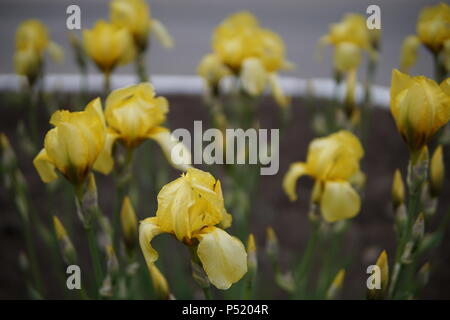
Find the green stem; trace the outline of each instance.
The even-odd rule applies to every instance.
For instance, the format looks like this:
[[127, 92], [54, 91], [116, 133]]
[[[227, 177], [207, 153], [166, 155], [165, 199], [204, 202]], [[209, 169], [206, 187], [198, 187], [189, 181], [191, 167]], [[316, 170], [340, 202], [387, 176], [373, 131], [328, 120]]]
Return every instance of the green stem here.
[[397, 293], [399, 289], [399, 284], [403, 274], [404, 270], [404, 263], [402, 260], [407, 244], [410, 240], [412, 231], [412, 227], [417, 215], [420, 197], [421, 185], [417, 180], [417, 178], [414, 173], [413, 164], [411, 160], [409, 169], [411, 173], [411, 182], [409, 186], [409, 190], [408, 209], [407, 222], [405, 227], [406, 229], [402, 231], [402, 233], [397, 249], [395, 258], [395, 262], [390, 285], [388, 293], [388, 297], [392, 299], [395, 298]]
[[308, 276], [312, 265], [314, 254], [316, 251], [316, 249], [319, 238], [320, 223], [316, 222], [317, 223], [313, 223], [313, 230], [311, 235], [308, 241], [307, 245], [300, 263], [297, 267], [295, 277], [296, 288], [295, 297], [301, 299], [305, 297], [308, 281]]
[[111, 77], [109, 72], [105, 72], [104, 75], [104, 97], [106, 98], [108, 95], [110, 91], [111, 85]]
[[140, 82], [144, 82], [148, 81], [148, 77], [146, 69], [145, 60], [145, 53], [146, 52], [142, 51], [137, 54], [135, 61], [136, 72], [138, 76]]
[[103, 275], [102, 274], [102, 270], [97, 244], [96, 245], [95, 233], [92, 226], [90, 225], [85, 225], [85, 229], [87, 236], [88, 239], [89, 249], [92, 261], [94, 267], [95, 279], [95, 291], [94, 295], [97, 299], [99, 296], [99, 290], [102, 284]]
[[28, 89], [28, 115], [30, 132], [30, 137], [33, 147], [35, 147], [38, 141], [38, 135], [37, 114], [37, 95], [35, 95], [33, 90], [31, 86]]
[[445, 67], [439, 60], [439, 54], [437, 53], [433, 53], [432, 56], [433, 56], [434, 68], [434, 77], [435, 81], [439, 84], [446, 78], [446, 72], [447, 74]]
[[210, 300], [214, 299], [212, 297], [211, 289], [209, 285], [208, 287], [204, 288], [202, 288], [204, 294], [205, 300]]
[[120, 217], [121, 205], [124, 197], [128, 194], [131, 180], [133, 163], [134, 148], [127, 148], [126, 151], [125, 159], [122, 166], [119, 171], [119, 173], [116, 177], [116, 207], [114, 211], [113, 226], [113, 231], [114, 247], [116, 252], [120, 252]]
[[368, 138], [370, 130], [371, 125], [372, 113], [372, 101], [371, 90], [374, 82], [375, 74], [377, 67], [377, 61], [373, 59], [369, 59], [369, 62], [367, 72], [367, 77], [364, 96], [364, 101], [363, 106], [361, 123], [362, 127], [361, 133], [363, 145], [367, 148], [368, 144]]

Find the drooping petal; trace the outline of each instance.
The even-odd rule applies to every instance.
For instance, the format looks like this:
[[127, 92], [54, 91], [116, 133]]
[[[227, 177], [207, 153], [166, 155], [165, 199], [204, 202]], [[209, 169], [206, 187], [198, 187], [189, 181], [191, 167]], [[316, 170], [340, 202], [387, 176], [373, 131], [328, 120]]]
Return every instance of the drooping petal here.
[[165, 27], [159, 20], [155, 19], [151, 19], [150, 24], [151, 26], [151, 30], [157, 38], [159, 42], [163, 45], [163, 47], [170, 49], [174, 46], [174, 41], [170, 34]]
[[268, 78], [268, 75], [260, 59], [254, 58], [248, 58], [244, 60], [242, 69], [240, 77], [244, 90], [249, 94], [253, 96], [257, 96], [261, 94], [264, 90], [266, 86]]
[[55, 171], [55, 167], [53, 163], [49, 157], [45, 149], [42, 149], [36, 157], [34, 158], [33, 163], [37, 171], [43, 182], [47, 183], [52, 181], [56, 179], [57, 175]]
[[52, 41], [50, 41], [48, 45], [47, 49], [51, 57], [54, 61], [58, 63], [62, 63], [64, 59], [64, 55], [62, 47]]
[[284, 93], [281, 87], [278, 75], [275, 73], [271, 73], [269, 76], [269, 84], [270, 84], [273, 95], [276, 101], [279, 106], [284, 107], [288, 106], [290, 102], [290, 100]]
[[308, 169], [306, 163], [301, 162], [297, 162], [292, 164], [291, 164], [289, 169], [283, 179], [283, 188], [285, 192], [288, 196], [291, 202], [297, 200], [296, 187], [296, 183], [299, 178], [304, 175], [308, 174]]
[[202, 230], [202, 233], [197, 235], [199, 242], [197, 253], [205, 271], [211, 283], [219, 289], [226, 290], [234, 283], [238, 281], [244, 276], [247, 271], [247, 254], [244, 246], [240, 240], [230, 235], [222, 229], [214, 227], [209, 227]]
[[139, 231], [139, 243], [148, 267], [152, 267], [153, 263], [158, 259], [158, 252], [151, 246], [151, 242], [153, 238], [163, 232], [160, 228], [158, 224], [158, 218], [152, 217], [153, 218], [148, 218], [140, 222]]
[[360, 198], [357, 192], [353, 188], [349, 182], [345, 181], [326, 181], [324, 187], [320, 204], [322, 216], [328, 222], [334, 222], [339, 220], [351, 218], [358, 214], [360, 207]]
[[149, 137], [154, 140], [159, 144], [162, 149], [165, 156], [171, 165], [175, 168], [182, 171], [187, 171], [187, 169], [191, 167], [191, 153], [182, 142], [178, 141], [175, 137], [171, 135], [170, 131], [165, 128], [157, 127], [150, 132]]

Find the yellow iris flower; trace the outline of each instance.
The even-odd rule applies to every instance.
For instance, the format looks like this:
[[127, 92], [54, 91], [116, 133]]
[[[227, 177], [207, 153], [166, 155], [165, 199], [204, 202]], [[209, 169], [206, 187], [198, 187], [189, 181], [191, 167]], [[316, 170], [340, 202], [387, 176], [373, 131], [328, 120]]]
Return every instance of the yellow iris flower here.
[[360, 170], [359, 161], [364, 156], [364, 151], [358, 138], [348, 131], [340, 131], [326, 137], [314, 139], [309, 146], [306, 162], [296, 162], [291, 165], [283, 180], [283, 187], [290, 200], [293, 201], [297, 199], [296, 190], [296, 184], [298, 179], [304, 175], [310, 175], [316, 182], [314, 189], [314, 201], [320, 204], [321, 213], [326, 222], [333, 222], [354, 217], [360, 211], [360, 198], [358, 194], [351, 185], [350, 180], [355, 176], [361, 174]]
[[[177, 168], [181, 170], [186, 170], [187, 166], [190, 162], [190, 154], [183, 144], [172, 137], [169, 130], [160, 125], [166, 120], [166, 115], [169, 110], [168, 101], [163, 97], [155, 97], [155, 93], [153, 87], [150, 83], [143, 83], [126, 87], [115, 90], [107, 97], [105, 111], [105, 117], [108, 128], [104, 157], [111, 169], [113, 165], [113, 160], [111, 154], [111, 150], [115, 141], [118, 140], [127, 148], [136, 148], [143, 140], [150, 139], [155, 140], [162, 148], [164, 153], [169, 161]], [[174, 146], [180, 146], [184, 161], [183, 164], [173, 162], [171, 153]]]
[[441, 3], [434, 6], [427, 7], [422, 10], [419, 15], [416, 27], [416, 31], [417, 35], [408, 36], [403, 42], [400, 61], [401, 69], [402, 71], [407, 72], [411, 66], [415, 63], [417, 56], [417, 49], [420, 43], [422, 44], [435, 54], [445, 51], [445, 47], [450, 45], [450, 5], [443, 3]]
[[141, 221], [139, 231], [139, 236], [141, 248], [147, 263], [150, 267], [158, 258], [158, 252], [150, 245], [153, 238], [162, 233], [172, 234], [180, 241], [189, 246], [198, 246], [196, 252], [211, 283], [220, 289], [227, 289], [234, 283], [240, 280], [247, 271], [247, 254], [244, 246], [241, 241], [230, 235], [222, 229], [231, 226], [231, 215], [226, 212], [220, 182], [210, 174], [194, 168], [189, 168], [187, 173], [163, 187], [158, 195], [158, 208], [155, 216]]
[[109, 74], [119, 65], [127, 64], [134, 58], [135, 54], [132, 37], [126, 28], [120, 27], [102, 20], [99, 20], [91, 30], [87, 29], [83, 31], [83, 42], [85, 50], [88, 56], [90, 56], [100, 70], [105, 74]]
[[225, 65], [217, 54], [211, 53], [204, 56], [201, 61], [197, 69], [198, 74], [201, 76], [207, 86], [212, 88], [217, 86], [221, 79], [231, 74], [231, 70]]
[[47, 27], [40, 21], [35, 19], [31, 19], [25, 21], [20, 24], [16, 32], [15, 42], [16, 48], [14, 56], [14, 62], [16, 73], [20, 75], [27, 76], [32, 83], [35, 80], [41, 70], [45, 51], [48, 51], [53, 60], [60, 62], [63, 58], [63, 53], [61, 48], [56, 43], [52, 42], [49, 38]]
[[157, 37], [164, 46], [169, 48], [173, 46], [173, 41], [166, 29], [158, 20], [151, 18], [150, 9], [146, 2], [143, 0], [113, 0], [110, 4], [110, 17], [113, 24], [128, 29], [133, 38], [136, 49], [140, 52], [144, 51], [148, 45], [148, 37], [150, 32], [154, 32]]
[[434, 81], [423, 76], [411, 77], [394, 69], [392, 73], [391, 88], [390, 92], [391, 100], [391, 112], [395, 120], [398, 130], [408, 145], [411, 150], [420, 150], [431, 139], [438, 129], [445, 125], [450, 120], [450, 78], [448, 78], [439, 85]]
[[56, 169], [68, 179], [73, 185], [78, 185], [84, 182], [91, 169], [107, 174], [110, 169], [104, 159], [101, 155], [104, 148], [106, 133], [106, 129], [105, 122], [100, 100], [98, 97], [86, 106], [85, 111], [75, 112], [64, 110], [57, 111], [51, 116], [50, 123], [55, 127], [47, 132], [44, 141], [44, 147], [34, 159], [33, 163], [42, 180], [47, 183], [52, 181], [57, 178]]
[[376, 55], [375, 53], [374, 46], [378, 41], [378, 33], [372, 32], [366, 27], [366, 20], [364, 16], [357, 14], [348, 14], [338, 23], [332, 24], [328, 33], [319, 40], [319, 49], [324, 45], [329, 45], [334, 46], [334, 66], [337, 71], [344, 73], [356, 69], [360, 63], [362, 54], [362, 50], [368, 51], [372, 57]]
[[[285, 55], [285, 48], [283, 40], [275, 33], [267, 29], [261, 28], [257, 19], [250, 13], [246, 11], [242, 11], [228, 17], [214, 30], [212, 42], [213, 51], [213, 55], [206, 56], [199, 67], [199, 74], [208, 82], [212, 74], [221, 78], [231, 73], [239, 77], [243, 84], [243, 89], [252, 96], [260, 95], [269, 84], [277, 102], [281, 106], [286, 106], [289, 101], [284, 95], [279, 84], [277, 72], [281, 70], [293, 69], [293, 64], [286, 60]], [[225, 66], [227, 71], [223, 72]]]

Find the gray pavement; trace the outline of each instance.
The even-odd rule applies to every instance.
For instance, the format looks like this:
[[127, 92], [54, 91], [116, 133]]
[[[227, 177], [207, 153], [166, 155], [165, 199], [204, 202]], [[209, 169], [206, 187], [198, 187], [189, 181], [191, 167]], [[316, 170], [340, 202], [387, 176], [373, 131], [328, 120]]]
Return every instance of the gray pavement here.
[[[325, 54], [323, 63], [319, 63], [312, 57], [318, 38], [327, 32], [329, 23], [338, 21], [346, 12], [357, 12], [365, 14], [366, 9], [371, 3], [381, 6], [382, 32], [382, 47], [381, 64], [376, 80], [378, 84], [389, 85], [391, 69], [398, 66], [400, 46], [404, 37], [415, 32], [415, 25], [418, 13], [422, 7], [438, 3], [438, 1], [422, 0], [150, 0], [152, 15], [164, 23], [176, 41], [176, 47], [171, 51], [167, 51], [154, 41], [149, 59], [151, 72], [161, 74], [194, 74], [199, 60], [204, 54], [210, 51], [210, 39], [213, 28], [227, 15], [242, 9], [248, 9], [258, 17], [262, 25], [279, 33], [286, 42], [288, 58], [297, 65], [296, 70], [288, 74], [304, 78], [326, 77], [331, 74], [330, 50]], [[78, 4], [82, 9], [82, 28], [91, 28], [96, 19], [108, 17], [108, 0], [0, 0], [0, 73], [13, 73], [12, 59], [15, 29], [20, 22], [29, 18], [39, 18], [48, 25], [53, 39], [65, 48], [66, 58], [64, 65], [48, 64], [48, 70], [53, 73], [77, 72], [67, 38], [66, 19], [66, 7], [71, 4]], [[419, 60], [412, 73], [432, 76], [432, 62], [428, 53], [423, 48], [419, 54]], [[134, 72], [129, 66], [120, 68], [116, 72], [125, 73]], [[90, 72], [97, 72], [91, 64]]]

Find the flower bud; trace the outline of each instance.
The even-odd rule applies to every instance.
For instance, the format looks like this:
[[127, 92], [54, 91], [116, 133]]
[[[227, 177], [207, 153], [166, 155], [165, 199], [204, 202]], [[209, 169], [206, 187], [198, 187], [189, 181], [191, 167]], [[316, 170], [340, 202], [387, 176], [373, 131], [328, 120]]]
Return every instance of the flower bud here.
[[441, 193], [444, 180], [445, 176], [445, 168], [443, 158], [443, 149], [441, 144], [436, 149], [433, 154], [431, 161], [430, 168], [430, 191], [432, 196], [436, 197]]
[[279, 246], [277, 238], [275, 233], [272, 227], [268, 227], [266, 231], [267, 238], [266, 245], [266, 251], [268, 255], [271, 259], [277, 259], [279, 251]]
[[255, 274], [257, 270], [258, 265], [257, 256], [257, 250], [254, 235], [251, 233], [248, 238], [247, 245], [247, 263], [249, 271]]
[[394, 204], [394, 208], [396, 208], [402, 204], [404, 203], [405, 197], [405, 189], [403, 181], [400, 170], [398, 169], [397, 169], [394, 174], [393, 182], [392, 185], [392, 189], [391, 193], [393, 202]]
[[429, 280], [430, 274], [430, 269], [431, 267], [430, 262], [427, 262], [419, 269], [418, 274], [418, 282], [419, 284], [422, 288], [426, 286]]
[[158, 269], [154, 263], [149, 266], [149, 270], [152, 281], [153, 287], [155, 291], [158, 298], [163, 299], [168, 300], [171, 296], [167, 280], [166, 279], [159, 269]]
[[136, 215], [128, 196], [126, 196], [123, 201], [122, 208], [120, 214], [122, 229], [122, 234], [128, 251], [131, 252], [133, 251], [137, 244], [138, 234], [138, 225]]
[[66, 230], [61, 222], [57, 216], [53, 216], [53, 220], [54, 228], [56, 236], [59, 246], [62, 258], [67, 265], [76, 264], [77, 257], [76, 256], [76, 252], [71, 240], [68, 235]]
[[375, 289], [369, 289], [367, 293], [367, 298], [371, 300], [383, 300], [388, 289], [389, 277], [389, 268], [387, 252], [384, 249], [376, 261], [376, 264], [380, 270], [381, 276], [380, 283], [380, 287], [379, 289], [373, 288]]
[[330, 300], [336, 298], [342, 288], [344, 279], [345, 277], [345, 269], [340, 269], [336, 275], [335, 276], [330, 286], [327, 291], [326, 296], [326, 298]]
[[412, 228], [412, 236], [415, 241], [420, 242], [424, 236], [425, 224], [424, 214], [422, 213], [420, 213], [414, 224]]

